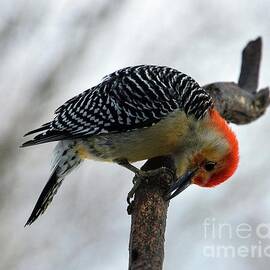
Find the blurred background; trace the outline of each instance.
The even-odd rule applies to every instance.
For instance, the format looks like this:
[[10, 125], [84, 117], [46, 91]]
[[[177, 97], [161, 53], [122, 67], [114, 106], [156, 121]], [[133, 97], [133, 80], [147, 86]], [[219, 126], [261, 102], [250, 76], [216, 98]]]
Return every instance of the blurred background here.
[[[19, 150], [23, 134], [52, 119], [54, 110], [69, 98], [98, 83], [103, 76], [122, 67], [139, 64], [159, 64], [174, 67], [194, 77], [201, 85], [217, 81], [238, 81], [241, 60], [241, 51], [248, 41], [260, 35], [263, 39], [263, 55], [260, 77], [260, 88], [270, 84], [270, 22], [269, 18], [270, 4], [268, 0], [249, 1], [239, 0], [205, 1], [193, 0], [173, 1], [157, 0], [83, 0], [35, 1], [19, 0], [15, 1], [1, 0], [0, 19], [0, 226], [0, 269], [10, 270], [93, 269], [127, 269], [130, 219], [126, 212], [126, 196], [131, 186], [132, 173], [118, 166], [88, 161], [68, 177], [46, 213], [30, 227], [23, 227], [36, 201], [50, 174], [50, 161], [54, 143]], [[240, 167], [230, 181], [211, 190], [191, 187], [171, 202], [167, 222], [164, 269], [252, 269], [269, 269], [270, 256], [210, 256], [205, 253], [205, 247], [229, 244], [235, 247], [255, 245], [268, 248], [270, 244], [270, 229], [264, 228], [265, 237], [259, 237], [255, 230], [259, 224], [270, 224], [269, 174], [270, 150], [269, 138], [270, 132], [270, 109], [265, 115], [255, 122], [245, 126], [232, 126], [240, 141]], [[250, 238], [241, 239], [236, 235], [223, 234], [220, 240], [211, 234], [205, 235], [203, 223], [207, 217], [213, 225], [228, 223], [235, 233], [237, 224], [248, 223], [254, 232]]]

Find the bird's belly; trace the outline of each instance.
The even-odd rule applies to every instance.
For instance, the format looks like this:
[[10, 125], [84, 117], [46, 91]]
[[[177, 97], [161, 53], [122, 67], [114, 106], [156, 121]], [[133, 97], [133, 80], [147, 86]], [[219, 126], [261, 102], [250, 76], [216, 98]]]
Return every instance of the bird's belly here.
[[175, 150], [180, 148], [183, 143], [188, 130], [190, 128], [189, 121], [185, 114], [182, 112], [178, 112], [150, 127], [119, 133], [105, 134], [92, 137], [82, 141], [79, 144], [79, 152], [82, 158], [87, 158], [108, 161], [112, 161], [116, 159], [124, 158], [131, 162], [148, 159], [156, 156], [167, 155], [175, 152]]

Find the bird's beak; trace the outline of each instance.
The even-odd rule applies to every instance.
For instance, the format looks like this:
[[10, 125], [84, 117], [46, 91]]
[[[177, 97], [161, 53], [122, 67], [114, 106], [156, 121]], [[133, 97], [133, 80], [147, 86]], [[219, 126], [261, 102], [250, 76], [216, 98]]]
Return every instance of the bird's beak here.
[[179, 194], [183, 191], [192, 183], [192, 179], [196, 173], [198, 169], [198, 167], [192, 170], [189, 170], [183, 175], [177, 179], [177, 181], [172, 184], [165, 198], [166, 200], [170, 200]]

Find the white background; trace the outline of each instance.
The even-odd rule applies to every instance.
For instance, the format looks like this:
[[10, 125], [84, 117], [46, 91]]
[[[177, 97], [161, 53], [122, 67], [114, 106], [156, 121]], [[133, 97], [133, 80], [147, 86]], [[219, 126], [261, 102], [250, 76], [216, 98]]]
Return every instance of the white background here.
[[[118, 166], [88, 161], [67, 178], [47, 212], [30, 227], [23, 227], [49, 175], [51, 154], [54, 143], [19, 150], [24, 133], [52, 119], [54, 110], [69, 98], [98, 83], [103, 76], [122, 67], [139, 64], [157, 64], [171, 66], [192, 76], [202, 85], [216, 81], [238, 81], [242, 48], [250, 40], [262, 35], [264, 44], [260, 78], [260, 88], [270, 83], [270, 18], [270, 1], [248, 1], [240, 0], [205, 1], [125, 0], [59, 1], [16, 1], [2, 0], [0, 12], [0, 247], [0, 269], [10, 270], [95, 269], [127, 269], [130, 218], [126, 213], [126, 195], [131, 186], [132, 173]], [[226, 183], [213, 189], [191, 187], [171, 202], [167, 223], [164, 269], [263, 269], [269, 269], [269, 258], [209, 258], [203, 255], [203, 248], [210, 244], [223, 244], [211, 238], [204, 239], [202, 225], [205, 218], [214, 217], [217, 223], [228, 223], [234, 225], [245, 222], [255, 227], [258, 223], [270, 223], [269, 146], [270, 125], [268, 112], [256, 122], [245, 126], [233, 126], [240, 141], [240, 164], [237, 173]], [[255, 244], [259, 239], [255, 236], [244, 241], [235, 237], [228, 242], [234, 246]], [[270, 240], [265, 238], [263, 245], [270, 245]]]

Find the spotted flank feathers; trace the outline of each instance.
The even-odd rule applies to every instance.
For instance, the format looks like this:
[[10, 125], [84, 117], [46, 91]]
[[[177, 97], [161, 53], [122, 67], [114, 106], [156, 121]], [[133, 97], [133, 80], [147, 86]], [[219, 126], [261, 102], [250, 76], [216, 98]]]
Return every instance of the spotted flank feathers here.
[[209, 108], [213, 106], [211, 97], [190, 77], [174, 69], [162, 66], [140, 65], [141, 66], [128, 67], [117, 71], [105, 77], [101, 83], [94, 87], [85, 91], [69, 100], [56, 110], [56, 117], [50, 122], [45, 124], [39, 128], [29, 132], [25, 135], [40, 133], [32, 140], [28, 141], [22, 145], [24, 147], [53, 141], [66, 140], [108, 133], [124, 132], [153, 125], [172, 112], [179, 109], [184, 111], [188, 115], [192, 115], [198, 119], [203, 118]]

